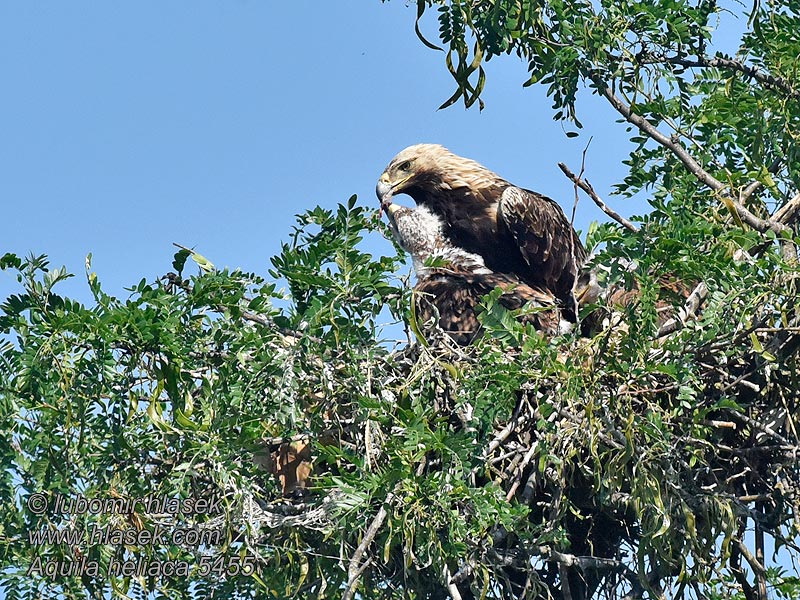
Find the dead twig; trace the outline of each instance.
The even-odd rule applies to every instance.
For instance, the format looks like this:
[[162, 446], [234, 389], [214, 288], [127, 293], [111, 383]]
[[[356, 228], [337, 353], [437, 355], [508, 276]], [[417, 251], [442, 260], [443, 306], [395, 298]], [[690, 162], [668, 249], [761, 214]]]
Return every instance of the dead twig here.
[[570, 180], [578, 187], [588, 194], [589, 196], [603, 212], [632, 232], [638, 232], [639, 228], [627, 219], [619, 214], [602, 201], [593, 188], [590, 183], [572, 172], [564, 163], [558, 163], [559, 167]]

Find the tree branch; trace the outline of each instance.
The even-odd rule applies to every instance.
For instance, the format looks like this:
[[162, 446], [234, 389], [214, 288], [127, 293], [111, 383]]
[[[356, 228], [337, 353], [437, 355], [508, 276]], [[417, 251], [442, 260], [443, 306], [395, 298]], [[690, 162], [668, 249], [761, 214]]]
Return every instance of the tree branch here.
[[446, 588], [451, 600], [463, 600], [461, 595], [450, 573], [449, 567], [445, 564], [442, 573]]
[[787, 226], [792, 224], [800, 215], [800, 193], [798, 193], [787, 202], [772, 215], [772, 220]]
[[754, 573], [759, 576], [766, 576], [766, 570], [764, 566], [750, 551], [744, 543], [740, 539], [736, 539], [736, 545], [738, 550], [753, 570]]
[[670, 334], [682, 328], [688, 320], [694, 316], [708, 293], [708, 288], [704, 282], [700, 282], [691, 293], [687, 299], [683, 307], [676, 316], [663, 324], [657, 332], [656, 337], [660, 338]]
[[342, 596], [342, 600], [352, 600], [358, 580], [371, 561], [370, 556], [361, 564], [361, 560], [367, 547], [371, 544], [381, 527], [388, 514], [386, 506], [392, 502], [395, 494], [391, 492], [387, 496], [384, 502], [369, 527], [364, 537], [351, 558], [348, 568], [348, 581]]
[[618, 112], [630, 123], [637, 127], [655, 141], [671, 151], [687, 168], [696, 178], [714, 191], [721, 192], [726, 186], [705, 170], [674, 137], [668, 137], [643, 117], [634, 112], [632, 108], [615, 95], [608, 85], [596, 75], [592, 75], [592, 80], [600, 91], [606, 98], [612, 106]]
[[800, 91], [794, 89], [788, 81], [780, 77], [774, 76], [761, 70], [757, 66], [748, 65], [742, 62], [726, 58], [720, 57], [709, 58], [704, 56], [701, 56], [695, 59], [676, 57], [665, 59], [668, 63], [685, 67], [717, 68], [736, 71], [748, 76], [755, 80], [763, 85], [781, 90], [789, 96], [795, 98], [800, 98]]
[[[731, 571], [734, 577], [741, 588], [746, 600], [758, 600], [755, 591], [749, 583], [745, 574], [741, 567], [742, 548], [747, 552], [747, 547], [738, 540], [733, 545], [730, 557]], [[739, 536], [744, 532], [743, 526], [739, 527]]]
[[580, 556], [560, 552], [548, 546], [539, 546], [538, 553], [543, 559], [554, 562], [561, 566], [577, 568], [582, 571], [592, 570], [595, 571], [609, 571], [621, 573], [629, 582], [634, 589], [632, 590], [634, 597], [639, 598], [643, 597], [644, 589], [638, 575], [622, 562], [618, 560], [614, 559], [598, 557]]
[[[758, 586], [759, 600], [767, 600], [767, 593], [766, 570], [762, 567], [765, 563], [764, 558], [764, 532], [759, 519], [755, 519], [755, 534], [756, 560], [761, 569], [756, 571], [756, 579]], [[756, 501], [756, 510], [763, 514], [763, 503], [760, 501]]]
[[[739, 198], [739, 202], [744, 205], [751, 196], [763, 186], [762, 182], [756, 179], [746, 186], [740, 193]], [[781, 158], [776, 158], [771, 165], [767, 169], [769, 173], [774, 174], [779, 170], [781, 163]]]
[[605, 204], [598, 196], [589, 182], [576, 175], [563, 163], [558, 162], [558, 165], [562, 172], [578, 187], [588, 194], [598, 207], [609, 216], [632, 232], [638, 232], [639, 228], [624, 217], [623, 217]]
[[779, 221], [761, 219], [732, 197], [728, 187], [708, 172], [702, 166], [686, 149], [680, 142], [676, 135], [668, 137], [646, 119], [633, 111], [631, 107], [613, 93], [609, 86], [594, 73], [591, 78], [600, 93], [605, 96], [614, 109], [623, 116], [625, 120], [639, 128], [642, 132], [665, 148], [671, 151], [699, 181], [721, 196], [725, 203], [730, 205], [740, 219], [754, 229], [760, 232], [771, 230], [778, 234], [787, 227]]

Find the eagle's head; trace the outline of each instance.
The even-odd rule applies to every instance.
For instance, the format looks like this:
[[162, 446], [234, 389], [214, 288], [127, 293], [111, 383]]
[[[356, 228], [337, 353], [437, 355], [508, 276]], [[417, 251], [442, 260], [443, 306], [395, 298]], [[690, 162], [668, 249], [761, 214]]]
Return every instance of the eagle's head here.
[[401, 247], [411, 255], [417, 276], [421, 279], [427, 277], [431, 270], [427, 265], [430, 259], [442, 263], [439, 267], [473, 273], [489, 273], [481, 257], [454, 246], [443, 233], [443, 227], [441, 219], [424, 205], [413, 209], [400, 206], [390, 202], [385, 208], [393, 236]]
[[447, 196], [449, 191], [458, 190], [466, 192], [465, 197], [475, 197], [474, 192], [490, 186], [507, 183], [490, 171], [475, 161], [457, 156], [439, 144], [417, 144], [404, 149], [392, 159], [380, 177], [376, 187], [376, 193], [384, 209], [389, 205], [393, 196], [402, 193], [410, 195], [418, 205], [427, 205], [438, 212], [436, 204]]

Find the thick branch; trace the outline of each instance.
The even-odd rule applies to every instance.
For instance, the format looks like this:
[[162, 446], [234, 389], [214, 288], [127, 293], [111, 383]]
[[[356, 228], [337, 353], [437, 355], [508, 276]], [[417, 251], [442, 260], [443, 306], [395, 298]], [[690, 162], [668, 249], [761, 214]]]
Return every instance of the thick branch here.
[[772, 220], [785, 225], [791, 225], [800, 215], [800, 192], [791, 199], [773, 214]]

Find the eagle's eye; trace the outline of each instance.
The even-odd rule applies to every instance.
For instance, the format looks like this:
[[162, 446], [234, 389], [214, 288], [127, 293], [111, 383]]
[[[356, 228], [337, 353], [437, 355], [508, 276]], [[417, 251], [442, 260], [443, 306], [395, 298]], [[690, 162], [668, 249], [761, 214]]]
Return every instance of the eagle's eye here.
[[407, 171], [409, 170], [411, 165], [411, 161], [407, 160], [400, 164], [398, 168], [401, 171]]

